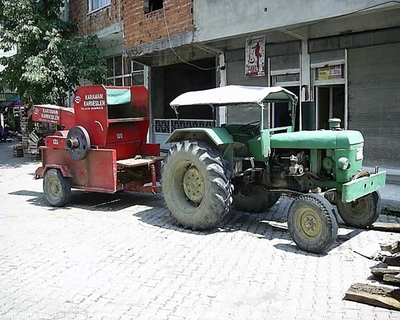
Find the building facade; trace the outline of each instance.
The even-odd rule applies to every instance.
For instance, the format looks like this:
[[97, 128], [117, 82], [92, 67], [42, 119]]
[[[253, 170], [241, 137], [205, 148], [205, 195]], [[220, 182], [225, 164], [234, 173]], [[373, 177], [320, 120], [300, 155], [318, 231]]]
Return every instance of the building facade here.
[[[400, 150], [400, 131], [398, 123], [400, 119], [400, 7], [398, 2], [388, 2], [368, 0], [348, 2], [329, 0], [292, 1], [288, 0], [253, 1], [243, 11], [243, 2], [239, 0], [196, 1], [194, 6], [196, 31], [195, 41], [223, 51], [225, 56], [225, 71], [226, 83], [231, 84], [284, 86], [301, 97], [298, 123], [299, 129], [328, 129], [328, 119], [333, 117], [340, 118], [344, 128], [358, 130], [363, 133], [366, 144], [364, 154], [366, 164], [393, 167], [400, 166], [398, 154]], [[247, 75], [253, 49], [250, 45], [261, 39], [265, 45], [265, 75], [257, 76]], [[230, 111], [223, 116], [229, 122], [236, 121], [243, 116]], [[275, 107], [273, 111], [279, 112], [279, 108]]]
[[[101, 40], [100, 45], [107, 60], [109, 79], [114, 85], [143, 83], [148, 86], [151, 96], [151, 114], [152, 118], [151, 137], [153, 141], [162, 143], [177, 124], [168, 103], [179, 94], [189, 90], [205, 89], [230, 84], [273, 86], [280, 85], [292, 91], [300, 97], [300, 104], [297, 123], [299, 129], [328, 129], [328, 118], [341, 118], [343, 128], [358, 130], [362, 132], [366, 141], [364, 160], [367, 165], [379, 165], [385, 167], [398, 167], [398, 153], [400, 149], [400, 52], [400, 4], [393, 1], [364, 0], [360, 1], [322, 0], [295, 1], [291, 0], [256, 0], [246, 3], [240, 0], [89, 0], [84, 2], [71, 0], [70, 7], [71, 20], [77, 21], [81, 34], [96, 32]], [[180, 115], [185, 126], [199, 125], [204, 126], [212, 125], [214, 114], [209, 107], [198, 107]], [[219, 123], [251, 121], [252, 115], [235, 114], [235, 110], [222, 110], [216, 115]], [[277, 106], [272, 107], [276, 126], [286, 119]]]

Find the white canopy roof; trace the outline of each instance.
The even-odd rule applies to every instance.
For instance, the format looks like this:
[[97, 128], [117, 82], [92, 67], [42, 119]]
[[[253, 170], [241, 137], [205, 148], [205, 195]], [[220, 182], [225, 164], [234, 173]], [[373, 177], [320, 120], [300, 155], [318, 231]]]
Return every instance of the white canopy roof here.
[[281, 87], [261, 87], [249, 86], [230, 85], [206, 90], [188, 92], [180, 95], [170, 103], [171, 107], [176, 110], [178, 107], [194, 105], [209, 105], [220, 106], [235, 105], [249, 103], [261, 104], [266, 101], [271, 100], [292, 100], [297, 104], [297, 96], [291, 92]]

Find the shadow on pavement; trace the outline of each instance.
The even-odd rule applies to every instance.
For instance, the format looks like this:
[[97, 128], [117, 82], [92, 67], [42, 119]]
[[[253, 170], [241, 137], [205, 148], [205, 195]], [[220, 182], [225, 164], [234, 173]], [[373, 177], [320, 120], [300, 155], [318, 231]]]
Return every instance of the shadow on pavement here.
[[[252, 214], [235, 210], [233, 207], [230, 212], [219, 224], [216, 228], [209, 230], [196, 230], [186, 229], [177, 223], [163, 203], [157, 208], [141, 211], [133, 214], [145, 223], [158, 227], [175, 230], [179, 232], [203, 235], [212, 234], [222, 232], [227, 233], [229, 232], [244, 231], [257, 235], [261, 238], [267, 238], [271, 235], [266, 235], [266, 228], [263, 222], [267, 217], [270, 218], [271, 212], [275, 212], [274, 207], [269, 211], [257, 214]], [[273, 233], [280, 238], [290, 239], [288, 231], [283, 229], [282, 233]], [[274, 220], [278, 222], [284, 221], [285, 217], [281, 217]], [[163, 206], [162, 210], [159, 209]]]
[[[62, 208], [68, 210], [78, 208], [94, 211], [118, 211], [137, 205], [142, 205], [150, 207], [158, 207], [164, 205], [160, 195], [147, 194], [143, 193], [125, 192], [118, 192], [114, 194], [110, 194], [87, 192], [73, 189], [69, 203]], [[57, 207], [52, 207], [47, 201], [43, 193], [26, 190], [21, 190], [9, 193], [11, 195], [33, 197], [27, 201], [35, 206], [48, 207], [48, 210], [57, 210]]]
[[[252, 214], [236, 210], [233, 207], [230, 212], [220, 223], [217, 227], [211, 230], [194, 231], [189, 229], [185, 229], [177, 223], [168, 210], [162, 203], [163, 209], [155, 208], [138, 212], [134, 214], [143, 222], [157, 227], [174, 230], [179, 232], [195, 234], [206, 236], [207, 235], [222, 232], [233, 232], [242, 231], [254, 234], [257, 238], [270, 240], [275, 239], [279, 239], [291, 241], [291, 244], [283, 243], [274, 245], [277, 249], [298, 254], [313, 256], [323, 256], [327, 254], [314, 254], [298, 249], [290, 236], [287, 225], [287, 208], [291, 203], [287, 201], [280, 201], [268, 211], [257, 214]], [[334, 244], [330, 247], [329, 251], [332, 250], [361, 233], [365, 230], [349, 228], [342, 224], [339, 217], [339, 229], [345, 228], [351, 231], [345, 234], [339, 234]]]

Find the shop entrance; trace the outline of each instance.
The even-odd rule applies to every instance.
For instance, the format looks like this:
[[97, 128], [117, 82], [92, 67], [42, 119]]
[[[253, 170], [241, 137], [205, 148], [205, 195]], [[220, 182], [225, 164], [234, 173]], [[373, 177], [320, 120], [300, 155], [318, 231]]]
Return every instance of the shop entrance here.
[[342, 120], [341, 125], [342, 129], [345, 125], [344, 123], [345, 117], [345, 85], [338, 85], [316, 86], [316, 91], [317, 115], [317, 129], [329, 129], [329, 124], [328, 120], [331, 118], [338, 118]]
[[[273, 119], [273, 128], [289, 126], [291, 125], [291, 115], [288, 109], [288, 104], [289, 103], [286, 102], [282, 103], [274, 103], [273, 111], [272, 115]], [[291, 86], [289, 87], [285, 86], [285, 88], [293, 93], [297, 96], [299, 96], [299, 86]], [[295, 130], [299, 130], [299, 108], [297, 105], [296, 115]]]

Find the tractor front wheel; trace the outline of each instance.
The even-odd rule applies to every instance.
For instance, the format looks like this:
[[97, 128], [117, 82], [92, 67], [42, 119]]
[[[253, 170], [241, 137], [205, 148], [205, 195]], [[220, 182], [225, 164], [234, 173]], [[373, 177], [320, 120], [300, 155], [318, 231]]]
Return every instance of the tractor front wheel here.
[[59, 207], [64, 206], [68, 201], [70, 197], [71, 193], [71, 188], [70, 181], [61, 174], [60, 170], [50, 169], [45, 172], [43, 183], [43, 187], [44, 193], [46, 199], [52, 206]]
[[216, 226], [227, 212], [232, 201], [231, 191], [231, 187], [229, 179], [230, 173], [225, 167], [223, 158], [219, 152], [201, 141], [195, 140], [185, 140], [174, 145], [171, 149], [163, 164], [162, 175], [162, 186], [163, 194], [166, 204], [172, 215], [184, 228], [189, 228], [195, 230], [210, 229]]
[[289, 207], [288, 218], [288, 229], [293, 240], [299, 248], [305, 251], [315, 253], [320, 253], [324, 252], [333, 244], [336, 239], [338, 230], [338, 226], [334, 212], [334, 208], [324, 197], [314, 194], [304, 194], [296, 198]]
[[355, 200], [349, 203], [344, 203], [339, 199], [337, 202], [338, 211], [340, 216], [348, 226], [359, 228], [365, 228], [371, 225], [378, 219], [380, 212], [380, 196], [378, 192], [374, 192]]

